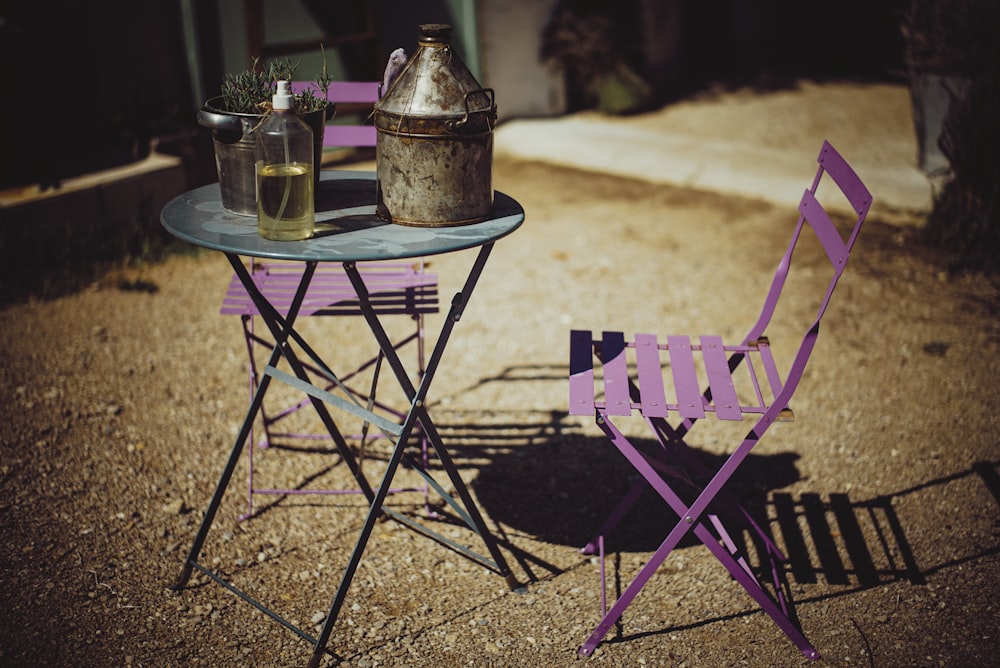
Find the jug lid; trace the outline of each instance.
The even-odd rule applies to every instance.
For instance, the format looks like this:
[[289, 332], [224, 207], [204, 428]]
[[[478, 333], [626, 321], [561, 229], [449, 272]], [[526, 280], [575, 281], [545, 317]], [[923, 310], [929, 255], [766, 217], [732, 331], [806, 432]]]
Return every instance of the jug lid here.
[[445, 43], [450, 44], [452, 29], [451, 24], [437, 23], [421, 24], [419, 28], [420, 33], [419, 38], [419, 42], [424, 43]]

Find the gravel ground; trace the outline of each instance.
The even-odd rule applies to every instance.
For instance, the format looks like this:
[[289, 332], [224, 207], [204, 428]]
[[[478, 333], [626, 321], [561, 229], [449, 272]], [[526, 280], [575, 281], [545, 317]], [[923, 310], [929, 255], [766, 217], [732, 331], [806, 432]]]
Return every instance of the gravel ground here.
[[[521, 230], [498, 244], [434, 380], [431, 411], [523, 587], [510, 593], [501, 578], [391, 522], [378, 525], [331, 638], [329, 666], [788, 666], [809, 664], [702, 546], [688, 546], [672, 554], [590, 659], [576, 653], [598, 619], [598, 563], [577, 552], [627, 481], [627, 470], [591, 422], [565, 416], [568, 329], [743, 333], [753, 318], [794, 219], [791, 207], [505, 158], [495, 161], [495, 187], [521, 200], [529, 217]], [[0, 310], [0, 403], [3, 407], [0, 503], [0, 664], [12, 666], [293, 666], [306, 664], [311, 649], [304, 641], [200, 576], [180, 594], [166, 589], [178, 572], [246, 407], [245, 358], [237, 321], [217, 314], [230, 269], [220, 254], [203, 253], [110, 274], [83, 291], [51, 301], [34, 300]], [[803, 629], [822, 656], [815, 666], [983, 666], [997, 656], [998, 527], [997, 284], [976, 276], [949, 276], [894, 210], [892, 224], [875, 214], [863, 231], [795, 403], [796, 423], [774, 427], [748, 461], [737, 489], [793, 556], [785, 574]], [[323, 618], [364, 515], [355, 496], [260, 499], [251, 520], [237, 521], [247, 502], [238, 473], [201, 558], [310, 633]], [[827, 125], [845, 118], [825, 108], [813, 117], [808, 103], [738, 92], [682, 105], [668, 112], [685, 123], [710, 122], [761, 134], [799, 121], [821, 140]], [[651, 501], [608, 546], [609, 587], [624, 587], [655, 546], [661, 507]], [[334, 457], [291, 449], [258, 450], [259, 476], [333, 487], [350, 485]], [[346, 358], [363, 354], [360, 324], [341, 320], [338, 328], [311, 329]], [[433, 259], [446, 304], [472, 259], [464, 253]], [[706, 428], [691, 441], [710, 460], [725, 452], [736, 432]], [[869, 134], [896, 143], [910, 121], [895, 116]], [[393, 508], [421, 514], [422, 494], [392, 496]], [[441, 521], [443, 533], [465, 542], [468, 535]], [[807, 274], [823, 260], [807, 253], [801, 260]], [[369, 465], [378, 470], [378, 446], [371, 446]], [[440, 327], [441, 315], [427, 318], [431, 332]], [[802, 164], [805, 188], [813, 167]]]

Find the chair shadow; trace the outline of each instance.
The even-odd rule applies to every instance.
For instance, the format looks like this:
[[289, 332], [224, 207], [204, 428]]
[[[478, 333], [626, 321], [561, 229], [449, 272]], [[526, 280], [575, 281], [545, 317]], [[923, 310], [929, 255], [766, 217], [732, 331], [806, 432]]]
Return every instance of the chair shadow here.
[[[435, 423], [458, 469], [471, 472], [471, 485], [486, 521], [550, 544], [584, 547], [616, 503], [638, 477], [634, 470], [605, 438], [569, 420], [565, 411], [538, 409], [452, 411], [446, 401], [431, 408]], [[844, 493], [801, 492], [796, 496], [782, 490], [802, 479], [797, 468], [798, 453], [750, 454], [726, 488], [788, 558], [783, 567], [797, 584], [824, 582], [831, 585], [869, 587], [902, 580], [923, 584], [927, 575], [950, 565], [925, 566], [918, 562], [892, 500], [965, 477], [978, 476], [1000, 505], [1000, 477], [996, 472], [997, 462], [979, 462], [969, 469], [910, 488], [859, 501]], [[653, 552], [678, 518], [657, 495], [647, 488], [638, 504], [624, 517], [607, 541], [607, 550], [621, 552]], [[527, 364], [507, 368], [458, 391], [459, 396], [494, 384], [558, 382], [565, 378], [565, 364]], [[753, 557], [764, 552], [754, 532], [744, 532], [742, 548]], [[693, 454], [711, 470], [717, 470], [724, 457], [693, 449]], [[303, 487], [338, 464], [336, 460], [299, 484]], [[636, 439], [637, 447], [656, 448], [653, 439]], [[449, 521], [449, 509], [439, 504], [440, 521]], [[515, 550], [516, 537], [502, 539], [508, 549]], [[701, 545], [693, 536], [679, 546]], [[301, 447], [331, 454], [325, 447]], [[296, 448], [286, 442], [277, 447]]]
[[[565, 411], [538, 409], [449, 410], [447, 401], [432, 408], [435, 424], [454, 462], [473, 490], [479, 508], [502, 550], [513, 556], [532, 583], [558, 576], [565, 568], [541, 559], [523, 546], [522, 538], [578, 548], [588, 542], [622, 494], [638, 479], [633, 469], [603, 436], [590, 436], [593, 427], [569, 419]], [[801, 480], [795, 452], [762, 455], [750, 454], [726, 489], [788, 558], [773, 573], [789, 607], [790, 620], [796, 625], [795, 605], [827, 600], [902, 581], [924, 585], [930, 575], [1000, 552], [1000, 546], [977, 547], [973, 552], [937, 563], [923, 564], [908, 540], [906, 528], [894, 508], [894, 501], [966, 478], [978, 478], [1000, 506], [1000, 461], [981, 461], [962, 471], [936, 478], [915, 486], [866, 499], [853, 499], [848, 493], [788, 492], [783, 490]], [[622, 552], [652, 552], [676, 521], [676, 515], [653, 492], [649, 492], [625, 517], [608, 539], [610, 596], [621, 595], [623, 579], [631, 575], [621, 571]], [[504, 370], [499, 376], [481, 379], [463, 392], [491, 383], [554, 381], [564, 377], [566, 370], [555, 365], [528, 365]], [[676, 632], [760, 613], [758, 608], [720, 615], [683, 625], [627, 634], [620, 622], [606, 641], [619, 642]], [[762, 540], [751, 530], [731, 534], [761, 581], [771, 580]], [[445, 505], [433, 505], [438, 523], [462, 524]], [[715, 471], [723, 457], [694, 449], [693, 455]], [[658, 447], [651, 439], [634, 441], [642, 447]], [[800, 587], [812, 583], [829, 585], [818, 590]], [[680, 548], [702, 543], [691, 539]]]
[[[496, 521], [552, 544], [583, 547], [638, 476], [625, 459], [602, 437], [575, 436], [565, 441], [555, 440], [495, 453], [487, 466], [481, 467], [472, 485], [484, 512]], [[679, 518], [656, 493], [647, 487], [636, 505], [620, 522], [608, 539], [608, 549], [625, 552], [647, 552], [655, 550]], [[801, 478], [795, 464], [800, 455], [793, 453], [749, 455], [731, 489], [757, 521], [766, 520], [758, 511], [763, 509], [768, 491], [790, 485]], [[480, 439], [490, 435], [481, 428], [464, 425], [464, 441], [449, 446], [453, 453], [472, 455], [474, 448], [468, 440], [473, 433]], [[718, 468], [723, 458], [696, 450], [694, 454], [708, 466]], [[651, 450], [656, 446], [653, 440], [633, 440], [638, 448]], [[692, 535], [681, 547], [700, 543]], [[514, 425], [498, 427], [509, 434]]]
[[[796, 452], [749, 456], [726, 488], [788, 558], [780, 566], [786, 596], [791, 600], [790, 581], [797, 585], [820, 583], [842, 588], [825, 598], [902, 581], [925, 585], [930, 574], [1000, 551], [1000, 546], [984, 548], [980, 553], [942, 563], [921, 563], [907, 536], [907, 530], [894, 507], [893, 501], [965, 478], [978, 478], [1000, 506], [1000, 462], [978, 462], [965, 470], [872, 498], [854, 499], [849, 493], [787, 492], [781, 490], [800, 480]], [[497, 524], [548, 543], [578, 547], [585, 545], [638, 475], [606, 439], [567, 433], [563, 411], [536, 411], [536, 420], [445, 422], [439, 424], [458, 467], [477, 471], [471, 484], [484, 515]], [[625, 516], [605, 542], [608, 552], [653, 552], [678, 518], [658, 496], [647, 488], [638, 504]], [[771, 565], [761, 557], [766, 551], [757, 534], [746, 529], [733, 536], [760, 576]], [[722, 457], [694, 449], [694, 454], [714, 471], [722, 463]], [[702, 545], [693, 536], [678, 548]], [[636, 445], [649, 446], [654, 442], [635, 440]]]
[[[785, 553], [784, 572], [799, 584], [823, 582], [844, 587], [844, 593], [904, 580], [922, 585], [930, 574], [1000, 551], [996, 546], [964, 558], [931, 565], [919, 562], [893, 505], [894, 499], [939, 487], [963, 478], [978, 478], [1000, 506], [1000, 476], [997, 472], [999, 461], [980, 461], [967, 469], [908, 488], [867, 499], [854, 499], [847, 493], [821, 494], [813, 491], [794, 495], [780, 490], [800, 480], [795, 452], [770, 455], [750, 454], [726, 488]], [[592, 437], [569, 425], [565, 411], [533, 410], [530, 418], [489, 425], [478, 412], [465, 424], [450, 424], [452, 438], [445, 440], [461, 466], [461, 455], [482, 462], [480, 451], [490, 452], [488, 464], [474, 466], [478, 471], [472, 484], [485, 516], [553, 544], [582, 547], [593, 535], [618, 499], [639, 476], [603, 435]], [[605, 545], [610, 551], [654, 551], [677, 518], [655, 494], [647, 490], [637, 507], [624, 517]], [[529, 364], [509, 367], [462, 390], [466, 393], [495, 383], [558, 382], [567, 378], [565, 364]], [[752, 557], [764, 552], [753, 531], [734, 536]], [[694, 454], [715, 471], [721, 462], [718, 456], [696, 450]], [[694, 538], [679, 546], [701, 544]]]
[[[793, 605], [829, 600], [905, 580], [918, 585], [926, 584], [928, 576], [1000, 553], [1000, 546], [987, 547], [955, 558], [931, 564], [919, 564], [906, 538], [904, 528], [893, 509], [893, 499], [940, 487], [961, 479], [978, 477], [1000, 507], [1000, 476], [997, 471], [1000, 461], [980, 461], [965, 470], [885, 495], [859, 501], [851, 500], [847, 494], [831, 494], [826, 502], [817, 493], [802, 493], [797, 499], [788, 493], [775, 494], [771, 506], [782, 535], [788, 560], [780, 576], [786, 596], [791, 601], [788, 574], [799, 584], [826, 583], [838, 586], [835, 590], [798, 598]], [[741, 618], [760, 613], [756, 608], [748, 611], [703, 619], [693, 623], [637, 633], [624, 634], [620, 622], [616, 625], [617, 633], [608, 642], [624, 642], [703, 627], [716, 622]], [[810, 546], [817, 556], [814, 561], [810, 556]], [[795, 624], [794, 606], [789, 609]], [[840, 554], [848, 555], [846, 562]]]
[[[780, 491], [800, 479], [796, 453], [748, 456], [727, 490], [786, 556], [785, 562], [770, 559], [764, 541], [746, 526], [731, 535], [757, 576], [774, 597], [780, 589], [791, 622], [799, 626], [796, 606], [809, 602], [823, 601], [903, 581], [916, 585], [926, 585], [929, 575], [1000, 552], [1000, 546], [980, 547], [972, 553], [939, 563], [921, 563], [907, 536], [907, 530], [893, 506], [899, 498], [937, 488], [963, 478], [978, 478], [1000, 506], [1000, 462], [977, 462], [970, 468], [911, 487], [866, 499], [854, 499], [847, 493], [790, 492]], [[566, 434], [561, 426], [567, 415], [552, 411], [549, 424], [530, 427], [514, 423], [448, 425], [455, 439], [448, 443], [458, 462], [466, 458], [476, 463], [477, 474], [472, 484], [484, 515], [501, 524], [546, 542], [578, 547], [584, 545], [637, 475], [606, 439]], [[622, 552], [653, 552], [677, 521], [677, 516], [648, 487], [641, 499], [606, 540], [609, 592], [612, 600], [622, 594], [624, 585], [634, 574], [621, 571]], [[629, 634], [620, 619], [605, 641], [613, 643], [666, 634], [760, 613], [759, 607], [747, 611], [718, 615], [688, 624]], [[699, 451], [693, 453], [714, 471], [722, 462], [722, 457]], [[692, 537], [677, 549], [702, 545]], [[827, 585], [819, 590], [801, 588], [810, 584]], [[652, 443], [632, 440], [638, 446]]]
[[[603, 436], [588, 436], [564, 411], [531, 409], [462, 411], [439, 406], [431, 410], [437, 427], [458, 469], [467, 474], [484, 519], [496, 528], [500, 545], [522, 562], [534, 560], [518, 543], [518, 534], [551, 544], [580, 548], [588, 542], [618, 500], [638, 477], [629, 464]], [[937, 564], [921, 563], [907, 538], [907, 531], [894, 508], [894, 500], [966, 478], [977, 477], [1000, 505], [1000, 478], [996, 470], [1000, 462], [978, 462], [970, 468], [908, 488], [867, 499], [853, 499], [849, 493], [788, 492], [781, 491], [802, 479], [797, 468], [798, 453], [787, 452], [763, 455], [750, 453], [726, 489], [787, 556], [780, 573], [788, 597], [789, 580], [799, 585], [823, 583], [840, 588], [818, 596], [828, 598], [900, 581], [923, 584], [930, 574], [1000, 551], [1000, 547], [987, 547], [980, 553]], [[637, 505], [625, 516], [605, 543], [608, 552], [653, 552], [678, 518], [659, 497], [647, 489]], [[496, 377], [481, 379], [465, 392], [490, 383], [549, 381], [565, 375], [565, 369], [549, 365], [530, 365], [505, 370]], [[733, 535], [760, 575], [764, 545], [753, 531], [742, 531]], [[717, 470], [724, 457], [695, 449], [692, 453], [711, 470]], [[434, 505], [439, 522], [460, 524], [445, 505]], [[638, 447], [657, 447], [653, 439], [634, 439]], [[558, 575], [559, 568], [538, 562], [551, 575]], [[680, 548], [701, 544], [691, 537]]]
[[805, 492], [796, 497], [787, 493], [774, 493], [769, 505], [781, 535], [791, 575], [798, 584], [826, 583], [859, 590], [905, 580], [918, 585], [926, 584], [929, 575], [986, 555], [1000, 553], [1000, 545], [975, 554], [939, 563], [921, 564], [907, 538], [905, 528], [894, 508], [896, 500], [967, 478], [978, 478], [1000, 506], [1000, 477], [997, 472], [1000, 461], [980, 461], [963, 471], [933, 479], [915, 486], [868, 499], [854, 500], [846, 493], [830, 493], [825, 499], [819, 493]]

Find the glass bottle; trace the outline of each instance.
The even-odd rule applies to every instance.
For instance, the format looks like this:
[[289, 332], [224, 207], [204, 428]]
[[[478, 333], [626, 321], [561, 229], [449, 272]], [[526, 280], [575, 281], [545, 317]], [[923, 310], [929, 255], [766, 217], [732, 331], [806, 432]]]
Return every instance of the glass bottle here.
[[277, 81], [277, 90], [272, 99], [273, 113], [267, 115], [256, 132], [256, 173], [258, 220], [258, 231], [262, 237], [273, 240], [286, 241], [310, 238], [314, 232], [313, 134], [311, 128], [294, 113], [294, 103], [289, 81]]

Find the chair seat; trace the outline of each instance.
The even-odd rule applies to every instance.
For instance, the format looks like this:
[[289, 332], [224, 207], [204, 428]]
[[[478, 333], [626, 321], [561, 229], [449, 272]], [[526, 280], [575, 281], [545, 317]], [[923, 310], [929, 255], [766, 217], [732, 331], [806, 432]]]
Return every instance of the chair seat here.
[[[669, 335], [663, 343], [654, 334], [637, 334], [632, 341], [626, 341], [622, 332], [603, 332], [600, 338], [594, 338], [592, 331], [573, 330], [570, 341], [569, 414], [593, 416], [598, 408], [613, 416], [627, 416], [637, 411], [645, 418], [666, 418], [672, 413], [684, 419], [701, 419], [712, 413], [717, 419], [738, 421], [747, 416], [758, 416], [766, 412], [783, 387], [767, 338], [737, 345], [725, 344], [720, 336], [701, 336], [694, 343], [689, 336]], [[792, 420], [792, 411], [786, 408], [781, 414], [782, 420]], [[595, 374], [594, 357], [601, 361], [600, 374]]]
[[[419, 265], [407, 263], [374, 263], [358, 265], [376, 311], [381, 314], [397, 314], [420, 315], [438, 312], [437, 275], [419, 270]], [[339, 264], [319, 264], [317, 268], [300, 311], [300, 316], [334, 316], [361, 315], [359, 302], [348, 277]], [[300, 263], [292, 264], [273, 263], [259, 266], [252, 276], [258, 289], [283, 316], [287, 314], [305, 267]], [[258, 316], [256, 307], [239, 278], [233, 275], [220, 309], [220, 315]]]

